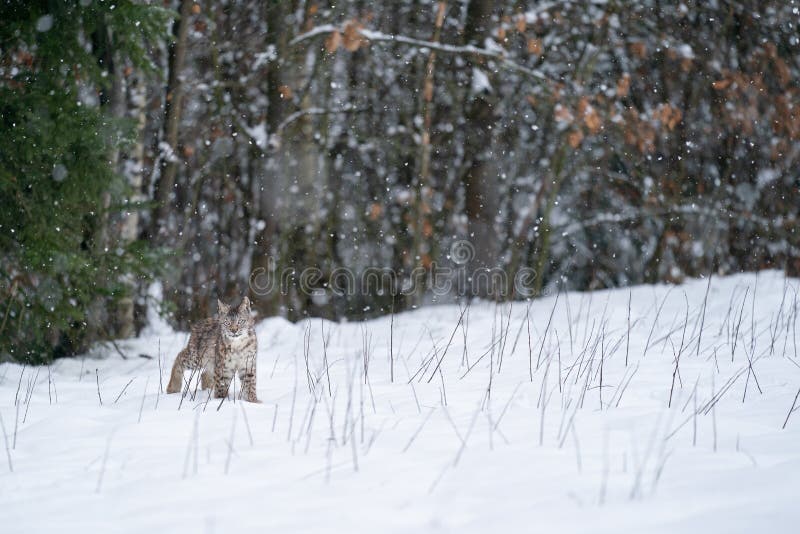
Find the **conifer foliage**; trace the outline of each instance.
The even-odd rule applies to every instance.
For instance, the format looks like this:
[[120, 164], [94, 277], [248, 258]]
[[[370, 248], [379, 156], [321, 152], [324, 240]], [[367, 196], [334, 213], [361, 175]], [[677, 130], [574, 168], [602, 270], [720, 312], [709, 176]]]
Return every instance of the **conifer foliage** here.
[[107, 97], [115, 77], [109, 58], [139, 70], [152, 70], [146, 49], [147, 40], [163, 32], [169, 12], [133, 2], [80, 2], [16, 1], [0, 5], [0, 304], [0, 355], [22, 361], [37, 362], [85, 348], [88, 339], [111, 335], [105, 312], [126, 292], [125, 277], [148, 276], [155, 265], [154, 256], [142, 242], [120, 244], [110, 223], [117, 212], [138, 208], [127, 204], [128, 190], [112, 162], [116, 151], [130, 141], [131, 125], [112, 116]]

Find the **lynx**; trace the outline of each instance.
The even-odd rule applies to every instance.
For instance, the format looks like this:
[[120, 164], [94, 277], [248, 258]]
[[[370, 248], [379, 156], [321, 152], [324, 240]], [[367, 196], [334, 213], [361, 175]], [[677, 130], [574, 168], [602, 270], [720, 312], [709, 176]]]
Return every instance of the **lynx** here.
[[206, 390], [213, 386], [216, 399], [226, 397], [235, 372], [238, 372], [241, 383], [240, 397], [250, 402], [259, 402], [256, 395], [256, 364], [257, 340], [248, 297], [244, 297], [240, 306], [232, 311], [231, 307], [218, 300], [218, 313], [216, 317], [206, 319], [193, 326], [187, 346], [177, 355], [166, 392], [175, 393], [182, 391], [184, 370], [188, 368], [200, 372], [201, 387]]

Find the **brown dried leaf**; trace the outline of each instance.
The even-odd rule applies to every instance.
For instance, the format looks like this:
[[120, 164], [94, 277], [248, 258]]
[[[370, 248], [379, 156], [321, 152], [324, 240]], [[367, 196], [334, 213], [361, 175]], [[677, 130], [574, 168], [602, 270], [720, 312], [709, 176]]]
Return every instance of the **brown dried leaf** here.
[[282, 99], [287, 100], [292, 98], [293, 94], [292, 88], [287, 85], [281, 85], [278, 89]]
[[430, 269], [432, 266], [433, 262], [430, 255], [428, 254], [423, 254], [420, 258], [420, 262], [422, 266], [426, 269]]
[[630, 89], [630, 84], [631, 80], [630, 75], [626, 73], [619, 80], [617, 84], [616, 92], [618, 97], [622, 98], [626, 97], [629, 93]]
[[656, 116], [661, 123], [671, 131], [679, 124], [682, 118], [682, 113], [678, 108], [667, 103], [660, 105], [656, 112]]
[[790, 70], [788, 65], [782, 58], [778, 57], [773, 57], [773, 64], [775, 68], [775, 72], [782, 87], [786, 87], [790, 83], [792, 78]]
[[17, 56], [17, 61], [29, 67], [33, 65], [33, 56], [29, 52], [25, 51], [20, 51]]
[[601, 130], [602, 126], [602, 122], [599, 115], [595, 109], [590, 106], [584, 113], [584, 121], [590, 133], [595, 134]]
[[[428, 215], [432, 214], [432, 208], [429, 202], [423, 200], [420, 204], [420, 210], [424, 215]], [[430, 197], [432, 193], [430, 188], [426, 188], [422, 190], [420, 195]]]
[[359, 33], [363, 26], [357, 20], [350, 20], [345, 25], [343, 36], [343, 45], [345, 49], [351, 52], [357, 51], [360, 47], [366, 43], [366, 39]]
[[542, 55], [542, 43], [540, 39], [530, 38], [527, 42], [527, 50], [529, 54], [538, 55]]
[[336, 29], [330, 34], [325, 41], [325, 46], [326, 52], [331, 53], [335, 52], [341, 44], [342, 40], [342, 36], [338, 29]]
[[642, 153], [652, 153], [655, 149], [655, 143], [656, 131], [651, 127], [643, 123], [639, 133], [636, 145]]
[[515, 27], [518, 32], [523, 33], [527, 30], [527, 23], [526, 18], [524, 14], [521, 14], [516, 17], [515, 23]]
[[368, 215], [370, 220], [375, 221], [379, 219], [383, 212], [383, 208], [381, 204], [376, 202], [376, 203], [371, 204]]
[[629, 48], [632, 54], [637, 57], [641, 59], [646, 57], [647, 53], [647, 47], [645, 43], [637, 41], [629, 44]]
[[577, 107], [577, 112], [578, 116], [583, 116], [588, 108], [589, 108], [589, 101], [588, 97], [584, 96], [579, 100]]
[[578, 148], [582, 142], [584, 137], [583, 133], [581, 129], [575, 129], [568, 135], [567, 140], [570, 146], [574, 149]]
[[712, 87], [717, 90], [723, 90], [730, 86], [732, 82], [731, 78], [727, 78], [725, 79], [719, 80], [712, 83]]

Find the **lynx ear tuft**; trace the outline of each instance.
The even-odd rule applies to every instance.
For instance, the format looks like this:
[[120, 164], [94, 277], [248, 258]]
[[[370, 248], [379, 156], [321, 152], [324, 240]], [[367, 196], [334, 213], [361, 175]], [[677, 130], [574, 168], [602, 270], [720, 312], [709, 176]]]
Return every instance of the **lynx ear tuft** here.
[[250, 302], [249, 297], [245, 296], [242, 301], [239, 307], [240, 312], [241, 311], [248, 312], [250, 311]]
[[224, 315], [230, 312], [230, 307], [218, 299], [218, 311], [219, 315]]

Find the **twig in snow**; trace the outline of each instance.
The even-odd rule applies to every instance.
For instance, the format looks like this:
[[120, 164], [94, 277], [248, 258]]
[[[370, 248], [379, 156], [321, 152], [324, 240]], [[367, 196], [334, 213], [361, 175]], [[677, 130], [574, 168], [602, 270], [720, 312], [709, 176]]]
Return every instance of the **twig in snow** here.
[[358, 472], [359, 471], [357, 454], [357, 450], [355, 436], [355, 422], [354, 418], [351, 422], [351, 440], [350, 438], [351, 446], [352, 458], [353, 462], [354, 472]]
[[557, 330], [554, 330], [556, 336], [557, 342], [557, 352], [558, 374], [558, 385], [559, 393], [563, 392], [562, 391], [562, 378], [561, 359], [561, 355], [560, 340], [558, 335]]
[[327, 379], [328, 391], [330, 397], [332, 394], [328, 362], [327, 351], [328, 340], [326, 340], [324, 332], [324, 319], [320, 318], [320, 324], [323, 346], [323, 361], [326, 373]]
[[130, 379], [128, 383], [125, 385], [116, 398], [112, 404], [116, 404], [127, 389], [130, 385], [135, 379], [137, 377], [133, 377], [135, 378]]
[[605, 333], [606, 329], [604, 323], [602, 330], [602, 337], [600, 343], [601, 352], [601, 356], [599, 376], [599, 403], [601, 412], [603, 408], [602, 394], [603, 390], [603, 376], [605, 357]]
[[102, 406], [102, 400], [99, 383], [99, 371], [96, 367], [96, 378], [97, 392], [100, 405]]
[[747, 347], [744, 348], [748, 363], [748, 367], [747, 376], [746, 380], [743, 394], [742, 403], [744, 403], [746, 399], [746, 395], [750, 376], [753, 376], [757, 387], [760, 394], [764, 394], [762, 390], [753, 366], [753, 362], [752, 355], [748, 352]]
[[159, 393], [163, 393], [163, 376], [161, 358], [161, 349], [160, 336], [158, 342], [158, 354], [159, 376]]
[[13, 472], [13, 467], [9, 444], [5, 426], [2, 418], [2, 414], [0, 414], [0, 427], [3, 433], [4, 441], [8, 464], [10, 472]]
[[628, 365], [630, 341], [631, 322], [630, 324], [631, 307], [632, 291], [633, 290], [629, 289], [629, 295], [627, 313], [627, 320], [626, 343], [625, 366], [626, 368]]
[[122, 351], [114, 339], [109, 339], [109, 341], [116, 352], [120, 355], [123, 360], [127, 360], [128, 358], [127, 357]]
[[532, 302], [529, 302], [526, 312], [526, 317], [527, 335], [529, 354], [529, 377], [531, 382], [533, 382], [533, 376], [532, 353], [532, 341], [531, 337], [530, 316], [530, 309]]
[[390, 369], [390, 382], [393, 383], [394, 381], [394, 354], [393, 350], [394, 324], [394, 310], [395, 296], [393, 292], [392, 297], [390, 325], [389, 351]]
[[651, 339], [662, 310], [665, 303], [671, 292], [674, 287], [673, 285], [667, 292], [658, 309], [649, 333], [645, 347], [642, 357], [645, 356], [650, 345]]
[[787, 414], [786, 418], [782, 427], [782, 429], [785, 429], [786, 427], [791, 414], [795, 411], [795, 406], [799, 396], [800, 398], [800, 389], [798, 389], [798, 391], [795, 397], [791, 407], [788, 413]]
[[503, 334], [503, 320], [501, 314], [501, 329], [500, 336], [502, 341], [500, 345], [499, 358], [498, 369], [498, 373], [500, 373], [502, 366], [505, 349], [507, 342], [509, 332], [510, 334], [511, 324], [511, 315], [513, 307], [513, 301], [510, 301], [508, 308], [508, 313], [505, 322], [505, 334]]
[[545, 371], [540, 392], [540, 396], [539, 400], [541, 407], [540, 417], [539, 434], [539, 447], [543, 446], [543, 441], [544, 423], [546, 410], [547, 400], [547, 381], [550, 364], [550, 360], [548, 360], [548, 364]]
[[106, 446], [104, 454], [102, 461], [97, 483], [96, 488], [96, 493], [100, 493], [101, 488], [105, 470], [108, 457], [110, 453], [110, 448], [113, 437], [116, 430], [112, 430], [107, 440]]
[[48, 394], [49, 404], [52, 405], [52, 394], [51, 390], [52, 382], [51, 370], [50, 365], [47, 366], [48, 374]]
[[686, 328], [687, 326], [689, 309], [688, 298], [684, 291], [684, 295], [686, 300], [686, 307], [685, 318], [681, 342], [679, 349], [675, 358], [675, 366], [672, 375], [672, 381], [670, 390], [670, 394], [668, 404], [668, 408], [670, 408], [673, 396], [676, 375], [679, 373], [679, 366], [680, 360], [684, 345]]
[[28, 410], [29, 410], [32, 397], [38, 378], [40, 368], [37, 368], [37, 371], [30, 386], [29, 391], [27, 395], [26, 408], [24, 414], [23, 420], [23, 424], [26, 423]]
[[248, 436], [250, 445], [252, 447], [254, 446], [254, 442], [246, 412], [244, 405], [244, 403], [240, 403], [240, 408], [242, 412], [244, 421]]
[[738, 321], [734, 333], [734, 338], [732, 344], [731, 357], [731, 361], [734, 362], [734, 356], [737, 343], [738, 342], [739, 332], [743, 316], [743, 310], [749, 290], [749, 285], [746, 290], [743, 298]]
[[711, 282], [712, 276], [712, 272], [710, 271], [704, 298], [701, 316], [700, 329], [699, 331], [696, 349], [696, 356], [699, 356], [700, 346], [704, 325], [705, 317], [707, 306], [707, 302], [710, 289]]
[[15, 450], [16, 448], [17, 434], [18, 430], [19, 418], [19, 409], [20, 405], [18, 403], [16, 406], [14, 432], [13, 436], [12, 449]]
[[450, 424], [459, 440], [464, 445], [464, 439], [461, 434], [459, 430], [446, 407], [443, 408], [446, 418]]
[[458, 320], [457, 324], [452, 333], [448, 342], [443, 351], [441, 356], [438, 361], [436, 366], [427, 382], [430, 383], [433, 378], [440, 367], [458, 329], [462, 321], [468, 307], [465, 307], [461, 313]]
[[453, 467], [456, 467], [465, 448], [466, 448], [468, 440], [471, 434], [475, 424], [477, 417], [480, 412], [480, 407], [478, 407], [475, 412], [473, 416], [472, 420], [465, 436], [461, 446], [453, 462]]
[[199, 424], [200, 412], [196, 412], [195, 418], [192, 431], [190, 435], [186, 450], [182, 479], [186, 479], [188, 475], [189, 465], [190, 459], [192, 455], [192, 451], [194, 451], [195, 469], [193, 474], [197, 474], [197, 444], [199, 429]]
[[20, 392], [22, 380], [26, 368], [26, 364], [23, 364], [18, 382], [18, 386], [15, 395], [15, 399], [14, 404], [17, 405], [18, 403], [19, 392]]
[[147, 390], [147, 387], [149, 383], [149, 377], [150, 376], [146, 377], [146, 382], [144, 388], [143, 394], [138, 417], [137, 423], [140, 423], [141, 421], [142, 416], [143, 408], [145, 402]]
[[403, 454], [409, 449], [432, 415], [436, 409], [431, 408], [423, 421], [411, 437], [409, 441], [406, 445], [402, 450]]
[[[713, 451], [716, 452], [717, 450], [717, 432], [716, 417], [716, 413], [715, 409], [716, 403], [711, 406], [712, 423], [713, 437]], [[714, 396], [715, 382], [714, 376], [713, 372], [711, 376], [712, 380], [712, 397]]]
[[235, 435], [236, 421], [237, 415], [234, 410], [233, 416], [231, 432], [230, 437], [228, 441], [228, 453], [226, 459], [224, 470], [224, 474], [227, 475], [229, 471], [230, 463], [233, 452], [233, 444]]
[[520, 381], [517, 385], [501, 411], [500, 415], [494, 424], [494, 430], [497, 431], [500, 423], [501, 422], [517, 392], [522, 384]]
[[559, 284], [559, 289], [556, 296], [545, 330], [542, 337], [542, 340], [537, 358], [536, 370], [538, 370], [543, 349], [548, 333], [554, 314], [560, 295], [561, 290], [561, 286]]

